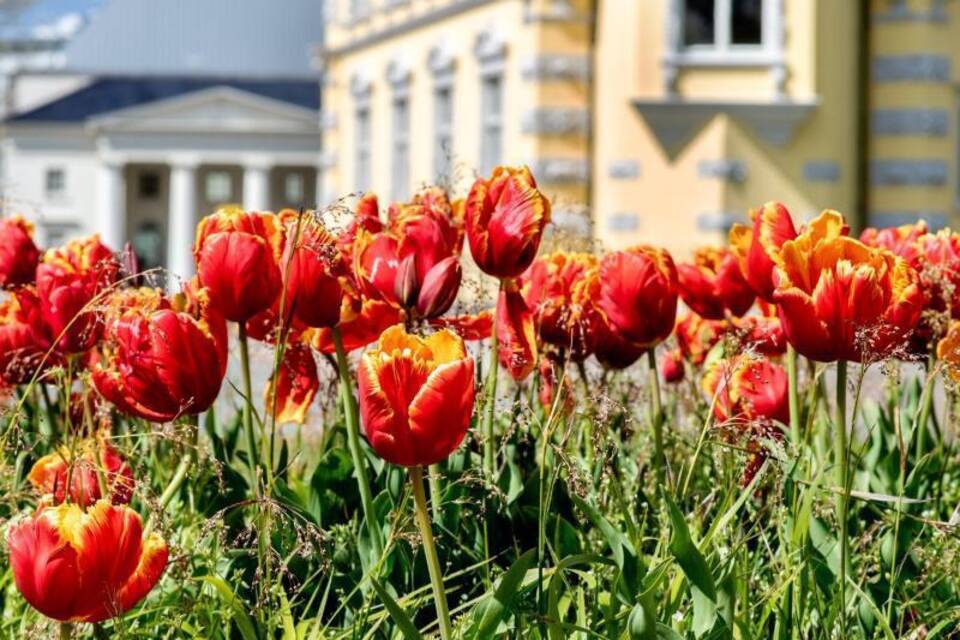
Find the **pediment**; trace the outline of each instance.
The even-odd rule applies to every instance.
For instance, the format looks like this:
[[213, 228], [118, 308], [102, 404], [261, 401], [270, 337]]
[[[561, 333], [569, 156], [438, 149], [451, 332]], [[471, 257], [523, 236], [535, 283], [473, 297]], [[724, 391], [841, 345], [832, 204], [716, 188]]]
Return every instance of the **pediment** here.
[[88, 126], [95, 129], [114, 132], [163, 132], [242, 133], [246, 132], [269, 133], [294, 133], [319, 134], [319, 114], [313, 110], [230, 87], [216, 87], [107, 113], [90, 120]]

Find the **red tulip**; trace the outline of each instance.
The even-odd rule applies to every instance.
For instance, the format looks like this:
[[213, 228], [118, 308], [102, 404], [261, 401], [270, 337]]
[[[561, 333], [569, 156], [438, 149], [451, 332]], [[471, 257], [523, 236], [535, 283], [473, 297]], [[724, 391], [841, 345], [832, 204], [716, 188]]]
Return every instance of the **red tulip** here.
[[333, 327], [339, 322], [343, 290], [340, 280], [344, 267], [337, 247], [336, 240], [312, 214], [305, 214], [299, 223], [299, 232], [295, 233], [298, 223], [293, 219], [287, 226], [287, 244], [282, 262], [284, 275], [286, 279], [284, 302], [287, 317], [292, 316], [308, 327]]
[[768, 202], [762, 207], [751, 211], [752, 227], [735, 224], [729, 234], [731, 248], [739, 259], [742, 273], [757, 296], [766, 301], [771, 301], [774, 288], [775, 257], [783, 243], [796, 237], [797, 232], [789, 212], [783, 204], [778, 202]]
[[676, 325], [675, 332], [677, 343], [683, 357], [695, 366], [699, 367], [705, 360], [709, 352], [722, 338], [728, 327], [726, 321], [707, 320], [694, 313], [687, 311], [682, 314]]
[[275, 405], [269, 395], [271, 383], [267, 383], [267, 392], [265, 404], [273, 413], [277, 423], [295, 422], [303, 425], [308, 410], [319, 388], [319, 381], [316, 363], [309, 347], [301, 343], [293, 343], [286, 346], [277, 374], [275, 386], [277, 396]]
[[[403, 319], [401, 311], [383, 300], [344, 296], [339, 327], [345, 351], [349, 352], [364, 347], [377, 340], [381, 333]], [[336, 352], [331, 329], [322, 328], [311, 331], [310, 342], [314, 349], [326, 354], [332, 354]]]
[[665, 382], [669, 384], [675, 384], [681, 382], [685, 376], [685, 367], [682, 355], [678, 348], [662, 353], [659, 364], [660, 373]]
[[843, 226], [842, 216], [827, 210], [815, 220], [797, 238], [784, 244], [778, 262], [778, 286], [774, 294], [785, 335], [797, 352], [813, 360], [866, 362], [882, 359], [904, 345], [918, 322], [924, 302], [918, 275], [903, 259], [885, 250], [872, 248], [854, 239], [838, 234], [837, 229]]
[[415, 315], [426, 318], [437, 317], [447, 311], [455, 299], [459, 288], [462, 274], [458, 260], [461, 248], [461, 241], [452, 218], [450, 205], [440, 206], [436, 199], [429, 199], [430, 207], [422, 203], [423, 195], [419, 193], [412, 203], [391, 206], [388, 227], [374, 234], [358, 229], [353, 244], [355, 276], [364, 295], [382, 299]]
[[209, 290], [211, 298], [226, 320], [244, 322], [259, 312], [269, 308], [278, 298], [282, 283], [280, 265], [281, 253], [284, 246], [284, 233], [281, 219], [273, 213], [245, 212], [237, 208], [224, 208], [206, 217], [198, 225], [194, 252], [200, 284]]
[[474, 366], [460, 338], [450, 331], [442, 330], [424, 339], [407, 333], [400, 324], [383, 332], [375, 347], [363, 354], [358, 376], [361, 417], [367, 439], [375, 452], [386, 461], [403, 466], [429, 465], [442, 461], [460, 445], [470, 424], [474, 400]]
[[217, 397], [226, 370], [227, 354], [227, 339], [225, 322], [217, 309], [210, 304], [206, 289], [176, 296], [171, 300], [164, 299], [157, 290], [131, 290], [118, 295], [114, 304], [120, 309], [109, 319], [103, 361], [94, 368], [92, 378], [97, 390], [122, 412], [156, 422], [170, 421], [181, 415], [197, 414], [207, 409]]
[[513, 168], [500, 166], [494, 169], [489, 179], [479, 178], [473, 184], [465, 203], [465, 224], [472, 256], [479, 268], [487, 274], [501, 279], [518, 277], [531, 265], [537, 253], [546, 224], [550, 221], [550, 203], [537, 188], [534, 178], [527, 167]]
[[158, 534], [152, 533], [144, 540], [140, 516], [129, 507], [112, 505], [103, 499], [86, 510], [74, 503], [42, 507], [32, 516], [12, 526], [7, 537], [12, 572], [16, 586], [28, 603], [45, 616], [64, 622], [99, 622], [121, 615], [135, 606], [146, 596], [160, 578], [167, 564], [168, 548]]
[[50, 496], [53, 504], [61, 504], [69, 493], [69, 501], [85, 507], [91, 505], [105, 496], [101, 495], [99, 476], [103, 477], [112, 504], [126, 504], [131, 500], [134, 484], [133, 473], [129, 465], [104, 436], [99, 436], [87, 439], [72, 447], [62, 446], [55, 452], [42, 457], [34, 464], [28, 476], [29, 481], [41, 496]]
[[542, 341], [567, 350], [573, 359], [580, 360], [590, 355], [594, 350], [598, 329], [605, 321], [597, 305], [600, 295], [601, 284], [598, 275], [598, 260], [590, 254], [557, 251], [535, 261], [522, 278], [524, 297], [528, 307], [533, 311], [536, 325]]
[[6, 298], [0, 301], [0, 380], [8, 385], [28, 384], [37, 372], [37, 368], [43, 364], [47, 367], [57, 364], [59, 360], [56, 354], [45, 357], [52, 343], [43, 320], [43, 314], [35, 288], [28, 285], [6, 293]]
[[785, 424], [789, 419], [787, 375], [782, 367], [766, 359], [759, 359], [742, 356], [716, 362], [705, 374], [702, 381], [703, 388], [713, 403], [715, 416], [721, 421], [749, 422], [775, 420]]
[[0, 220], [0, 287], [6, 288], [28, 284], [34, 281], [37, 265], [40, 257], [40, 253], [33, 240], [33, 225], [18, 215]]
[[707, 319], [722, 320], [729, 314], [733, 316], [741, 316], [749, 310], [755, 299], [755, 293], [743, 276], [736, 256], [726, 249], [705, 247], [696, 251], [693, 264], [680, 264], [678, 268], [680, 297], [695, 312]]
[[910, 262], [914, 260], [917, 254], [917, 243], [920, 238], [928, 234], [928, 228], [925, 221], [921, 220], [916, 223], [881, 229], [867, 228], [862, 232], [860, 239], [867, 246], [886, 249]]
[[120, 265], [111, 250], [101, 243], [98, 236], [94, 235], [80, 240], [69, 241], [65, 247], [47, 250], [37, 270], [37, 290], [44, 320], [49, 334], [56, 343], [57, 350], [65, 354], [75, 354], [88, 350], [99, 340], [102, 330], [102, 316], [96, 309], [95, 299], [116, 281]]
[[539, 360], [539, 383], [540, 387], [538, 397], [544, 411], [549, 414], [554, 408], [554, 404], [557, 400], [557, 393], [563, 394], [557, 409], [561, 416], [569, 416], [575, 408], [575, 398], [569, 378], [564, 375], [557, 376], [562, 367], [553, 354], [543, 353]]
[[478, 313], [436, 318], [429, 321], [430, 326], [437, 329], [449, 329], [466, 341], [476, 341], [488, 339], [492, 336], [493, 322], [493, 313], [489, 310], [485, 310]]
[[678, 274], [670, 254], [664, 250], [648, 246], [638, 246], [627, 250], [606, 254], [600, 261], [599, 281], [600, 285], [599, 305], [611, 325], [624, 339], [645, 350], [655, 346], [668, 337], [673, 329], [676, 318], [678, 287]]
[[606, 317], [603, 317], [603, 321], [597, 324], [595, 329], [594, 346], [594, 355], [604, 366], [613, 369], [624, 369], [632, 365], [645, 353], [647, 349], [627, 340], [617, 328], [613, 327]]
[[510, 280], [505, 280], [498, 297], [495, 328], [498, 341], [498, 361], [516, 381], [522, 381], [536, 368], [538, 351], [535, 324], [533, 311], [529, 308], [515, 282]]

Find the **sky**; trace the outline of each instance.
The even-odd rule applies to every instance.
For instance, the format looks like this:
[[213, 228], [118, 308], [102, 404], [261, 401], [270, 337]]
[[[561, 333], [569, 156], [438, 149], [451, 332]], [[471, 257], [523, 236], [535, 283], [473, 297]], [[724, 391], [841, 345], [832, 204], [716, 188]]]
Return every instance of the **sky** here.
[[79, 27], [90, 13], [103, 3], [103, 0], [35, 0], [29, 3], [27, 7], [16, 13], [13, 22], [7, 22], [7, 18], [3, 13], [3, 9], [24, 0], [0, 0], [0, 39], [35, 37], [56, 37], [64, 32], [69, 33]]

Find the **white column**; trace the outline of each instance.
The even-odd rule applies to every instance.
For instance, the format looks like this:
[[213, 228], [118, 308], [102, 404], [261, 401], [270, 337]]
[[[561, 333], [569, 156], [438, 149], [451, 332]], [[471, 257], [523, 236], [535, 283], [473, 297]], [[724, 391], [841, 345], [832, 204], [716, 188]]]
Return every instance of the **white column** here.
[[249, 164], [244, 166], [243, 183], [243, 208], [247, 211], [260, 211], [270, 209], [269, 165], [261, 164]]
[[125, 195], [124, 172], [123, 164], [115, 161], [102, 160], [98, 171], [96, 231], [100, 234], [102, 241], [113, 250], [117, 252], [122, 251], [125, 240], [125, 218], [126, 214], [124, 203]]
[[192, 163], [178, 162], [171, 165], [169, 201], [169, 219], [167, 245], [167, 267], [172, 276], [172, 282], [178, 277], [185, 279], [190, 277], [195, 272], [192, 251], [195, 237], [196, 215], [196, 165]]

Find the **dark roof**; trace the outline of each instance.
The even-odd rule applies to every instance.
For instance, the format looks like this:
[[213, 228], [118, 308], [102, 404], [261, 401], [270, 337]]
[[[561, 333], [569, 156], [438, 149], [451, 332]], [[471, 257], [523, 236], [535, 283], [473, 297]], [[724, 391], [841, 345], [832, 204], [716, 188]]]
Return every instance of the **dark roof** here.
[[117, 77], [97, 79], [89, 85], [40, 107], [11, 117], [7, 122], [81, 122], [94, 116], [216, 87], [229, 87], [242, 91], [309, 109], [319, 110], [320, 101], [320, 89], [318, 81], [270, 80], [242, 80], [218, 78], [172, 78]]

